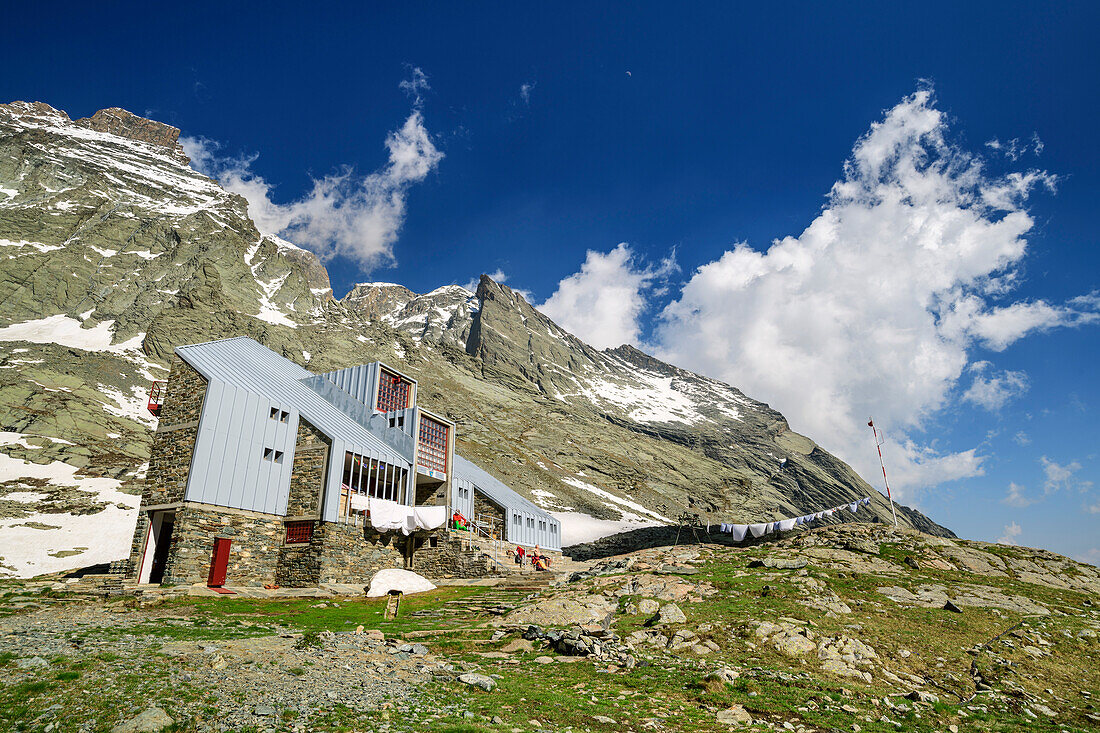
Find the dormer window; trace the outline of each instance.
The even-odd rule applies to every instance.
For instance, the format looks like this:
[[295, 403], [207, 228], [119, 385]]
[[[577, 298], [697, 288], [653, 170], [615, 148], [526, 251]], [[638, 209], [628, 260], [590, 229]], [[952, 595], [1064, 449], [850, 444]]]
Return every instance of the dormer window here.
[[282, 423], [288, 423], [289, 412], [281, 410], [276, 407], [272, 407], [269, 414], [271, 419], [276, 420]]

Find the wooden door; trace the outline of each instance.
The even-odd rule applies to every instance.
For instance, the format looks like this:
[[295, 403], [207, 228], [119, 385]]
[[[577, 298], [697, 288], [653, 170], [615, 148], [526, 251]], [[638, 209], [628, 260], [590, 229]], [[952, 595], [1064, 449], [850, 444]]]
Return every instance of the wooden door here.
[[210, 569], [208, 579], [208, 587], [220, 587], [224, 585], [227, 574], [227, 570], [231, 540], [226, 538], [215, 538]]

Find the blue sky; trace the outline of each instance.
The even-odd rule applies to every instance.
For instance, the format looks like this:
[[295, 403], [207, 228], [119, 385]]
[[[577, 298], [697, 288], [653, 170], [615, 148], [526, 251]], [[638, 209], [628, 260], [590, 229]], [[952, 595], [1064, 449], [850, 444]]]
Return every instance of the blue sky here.
[[[7, 40], [0, 98], [46, 101], [76, 117], [115, 105], [181, 127], [197, 162], [249, 196], [265, 226], [326, 256], [337, 296], [359, 280], [397, 281], [419, 292], [498, 271], [560, 322], [599, 346], [630, 340], [679, 364], [726, 380], [785, 412], [792, 424], [856, 466], [874, 484], [877, 467], [865, 415], [872, 412], [891, 438], [883, 450], [903, 497], [964, 536], [1044, 547], [1100, 562], [1095, 360], [1100, 350], [1096, 320], [1100, 265], [1093, 218], [1100, 181], [1096, 128], [1100, 53], [1089, 35], [1100, 20], [1096, 5], [999, 3], [793, 5], [777, 10], [754, 4], [562, 4], [522, 10], [470, 4], [299, 10], [280, 3], [237, 7], [198, 3], [161, 14], [144, 5], [9, 8], [6, 18], [21, 34]], [[899, 207], [881, 205], [900, 189]]]

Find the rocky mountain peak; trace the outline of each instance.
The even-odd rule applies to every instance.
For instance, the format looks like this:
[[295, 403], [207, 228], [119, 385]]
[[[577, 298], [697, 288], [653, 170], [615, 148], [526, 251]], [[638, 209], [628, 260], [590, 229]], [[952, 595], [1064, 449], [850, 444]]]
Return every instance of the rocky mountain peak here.
[[182, 148], [177, 144], [180, 133], [178, 128], [159, 122], [138, 116], [122, 108], [114, 107], [97, 111], [91, 117], [75, 120], [76, 124], [101, 132], [117, 135], [125, 138], [168, 148], [183, 155]]

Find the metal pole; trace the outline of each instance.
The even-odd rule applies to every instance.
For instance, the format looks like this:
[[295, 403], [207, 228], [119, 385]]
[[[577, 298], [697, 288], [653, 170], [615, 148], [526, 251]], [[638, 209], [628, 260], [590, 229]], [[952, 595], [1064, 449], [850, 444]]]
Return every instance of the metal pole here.
[[881, 450], [881, 446], [884, 441], [880, 439], [876, 428], [873, 423], [873, 418], [869, 418], [868, 425], [872, 428], [880, 461], [885, 485], [890, 503], [895, 528], [898, 528], [898, 523], [891, 491], [889, 486], [885, 468]]

